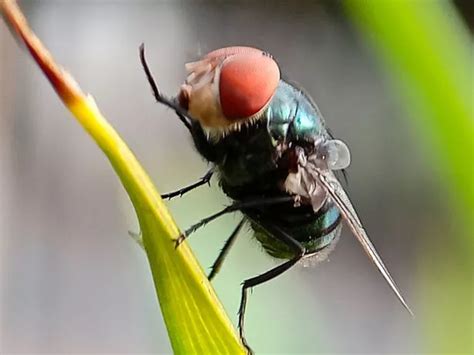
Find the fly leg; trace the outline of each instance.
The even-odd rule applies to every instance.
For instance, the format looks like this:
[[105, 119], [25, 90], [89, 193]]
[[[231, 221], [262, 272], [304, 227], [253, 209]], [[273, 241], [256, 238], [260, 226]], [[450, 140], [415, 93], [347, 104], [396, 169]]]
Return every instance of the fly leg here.
[[240, 305], [238, 313], [239, 317], [238, 323], [239, 333], [242, 343], [246, 348], [250, 354], [254, 354], [252, 350], [245, 339], [244, 330], [244, 321], [247, 302], [248, 289], [271, 280], [282, 274], [296, 264], [306, 253], [305, 248], [296, 240], [279, 227], [274, 226], [266, 228], [270, 233], [281, 241], [285, 243], [290, 247], [295, 250], [295, 256], [291, 259], [276, 267], [258, 276], [245, 280], [242, 284], [242, 289]]
[[177, 248], [187, 237], [198, 229], [204, 226], [210, 222], [225, 214], [249, 208], [254, 208], [277, 204], [290, 202], [294, 201], [294, 196], [280, 196], [278, 197], [255, 198], [254, 200], [238, 201], [226, 207], [222, 210], [208, 217], [203, 219], [197, 223], [193, 225], [184, 231], [175, 241]]
[[156, 101], [174, 110], [180, 119], [187, 129], [191, 132], [192, 128], [191, 123], [193, 119], [186, 110], [179, 106], [176, 101], [167, 97], [161, 93], [155, 81], [147, 63], [145, 56], [145, 48], [143, 42], [139, 49], [140, 55], [140, 59], [148, 81], [151, 87], [154, 96]]
[[194, 189], [203, 185], [208, 184], [210, 185], [210, 181], [215, 169], [213, 165], [206, 173], [205, 175], [201, 177], [198, 181], [185, 187], [175, 191], [161, 195], [162, 199], [172, 199], [173, 197], [180, 196], [180, 197], [186, 193]]
[[234, 243], [238, 234], [240, 231], [245, 221], [243, 218], [236, 227], [230, 236], [226, 241], [223, 247], [214, 263], [211, 268], [211, 271], [208, 276], [209, 281], [211, 281], [216, 275], [220, 270], [225, 259], [227, 255]]

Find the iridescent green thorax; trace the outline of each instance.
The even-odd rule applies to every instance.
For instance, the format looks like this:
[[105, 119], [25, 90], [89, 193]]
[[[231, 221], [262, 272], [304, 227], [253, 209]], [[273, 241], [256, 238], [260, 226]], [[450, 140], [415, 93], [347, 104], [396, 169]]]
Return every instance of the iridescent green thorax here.
[[324, 122], [316, 106], [308, 96], [301, 90], [286, 82], [281, 80], [276, 92], [264, 114], [269, 132], [275, 141], [313, 141], [322, 134], [326, 134], [324, 126]]

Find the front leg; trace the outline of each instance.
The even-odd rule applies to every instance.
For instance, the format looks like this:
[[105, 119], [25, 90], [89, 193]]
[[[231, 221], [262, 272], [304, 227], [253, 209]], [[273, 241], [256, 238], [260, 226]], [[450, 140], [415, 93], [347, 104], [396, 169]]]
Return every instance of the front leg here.
[[160, 196], [164, 199], [172, 199], [173, 197], [180, 196], [180, 197], [186, 193], [194, 189], [203, 185], [208, 184], [210, 185], [210, 181], [212, 176], [213, 175], [215, 170], [215, 166], [212, 166], [206, 173], [203, 177], [202, 177], [196, 182], [178, 190], [168, 193], [162, 195]]

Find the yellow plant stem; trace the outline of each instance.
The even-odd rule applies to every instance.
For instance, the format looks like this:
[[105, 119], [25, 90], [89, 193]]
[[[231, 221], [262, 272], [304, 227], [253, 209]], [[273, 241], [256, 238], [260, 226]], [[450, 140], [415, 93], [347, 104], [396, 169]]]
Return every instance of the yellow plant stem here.
[[188, 246], [185, 242], [176, 251], [173, 239], [178, 236], [179, 231], [156, 189], [148, 176], [124, 141], [102, 115], [91, 96], [84, 94], [70, 75], [56, 64], [54, 60], [40, 41], [29, 28], [27, 22], [14, 0], [0, 0], [0, 8], [7, 22], [26, 45], [32, 56], [45, 74], [64, 103], [107, 156], [133, 203], [139, 222], [158, 297], [173, 349], [176, 354], [244, 354], [245, 352], [234, 329], [231, 324], [211, 286]]

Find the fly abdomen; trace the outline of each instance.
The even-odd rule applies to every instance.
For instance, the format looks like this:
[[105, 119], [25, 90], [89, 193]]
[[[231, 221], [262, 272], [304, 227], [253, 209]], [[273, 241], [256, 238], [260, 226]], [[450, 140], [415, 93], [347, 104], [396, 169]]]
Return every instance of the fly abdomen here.
[[329, 246], [339, 234], [341, 229], [341, 215], [337, 207], [328, 199], [324, 205], [315, 213], [312, 209], [307, 206], [295, 207], [290, 204], [284, 208], [272, 209], [257, 212], [253, 211], [246, 211], [246, 215], [250, 221], [255, 237], [261, 244], [266, 252], [273, 257], [283, 259], [291, 259], [294, 255], [294, 251], [285, 243], [280, 240], [265, 227], [270, 224], [276, 225], [290, 235], [306, 249], [305, 255], [313, 255]]
[[341, 229], [341, 221], [342, 217], [338, 208], [328, 199], [321, 209], [323, 212], [315, 220], [310, 229], [312, 233], [307, 235], [307, 238], [304, 238], [300, 241], [306, 249], [308, 254], [313, 254], [318, 252], [330, 245], [339, 234]]

